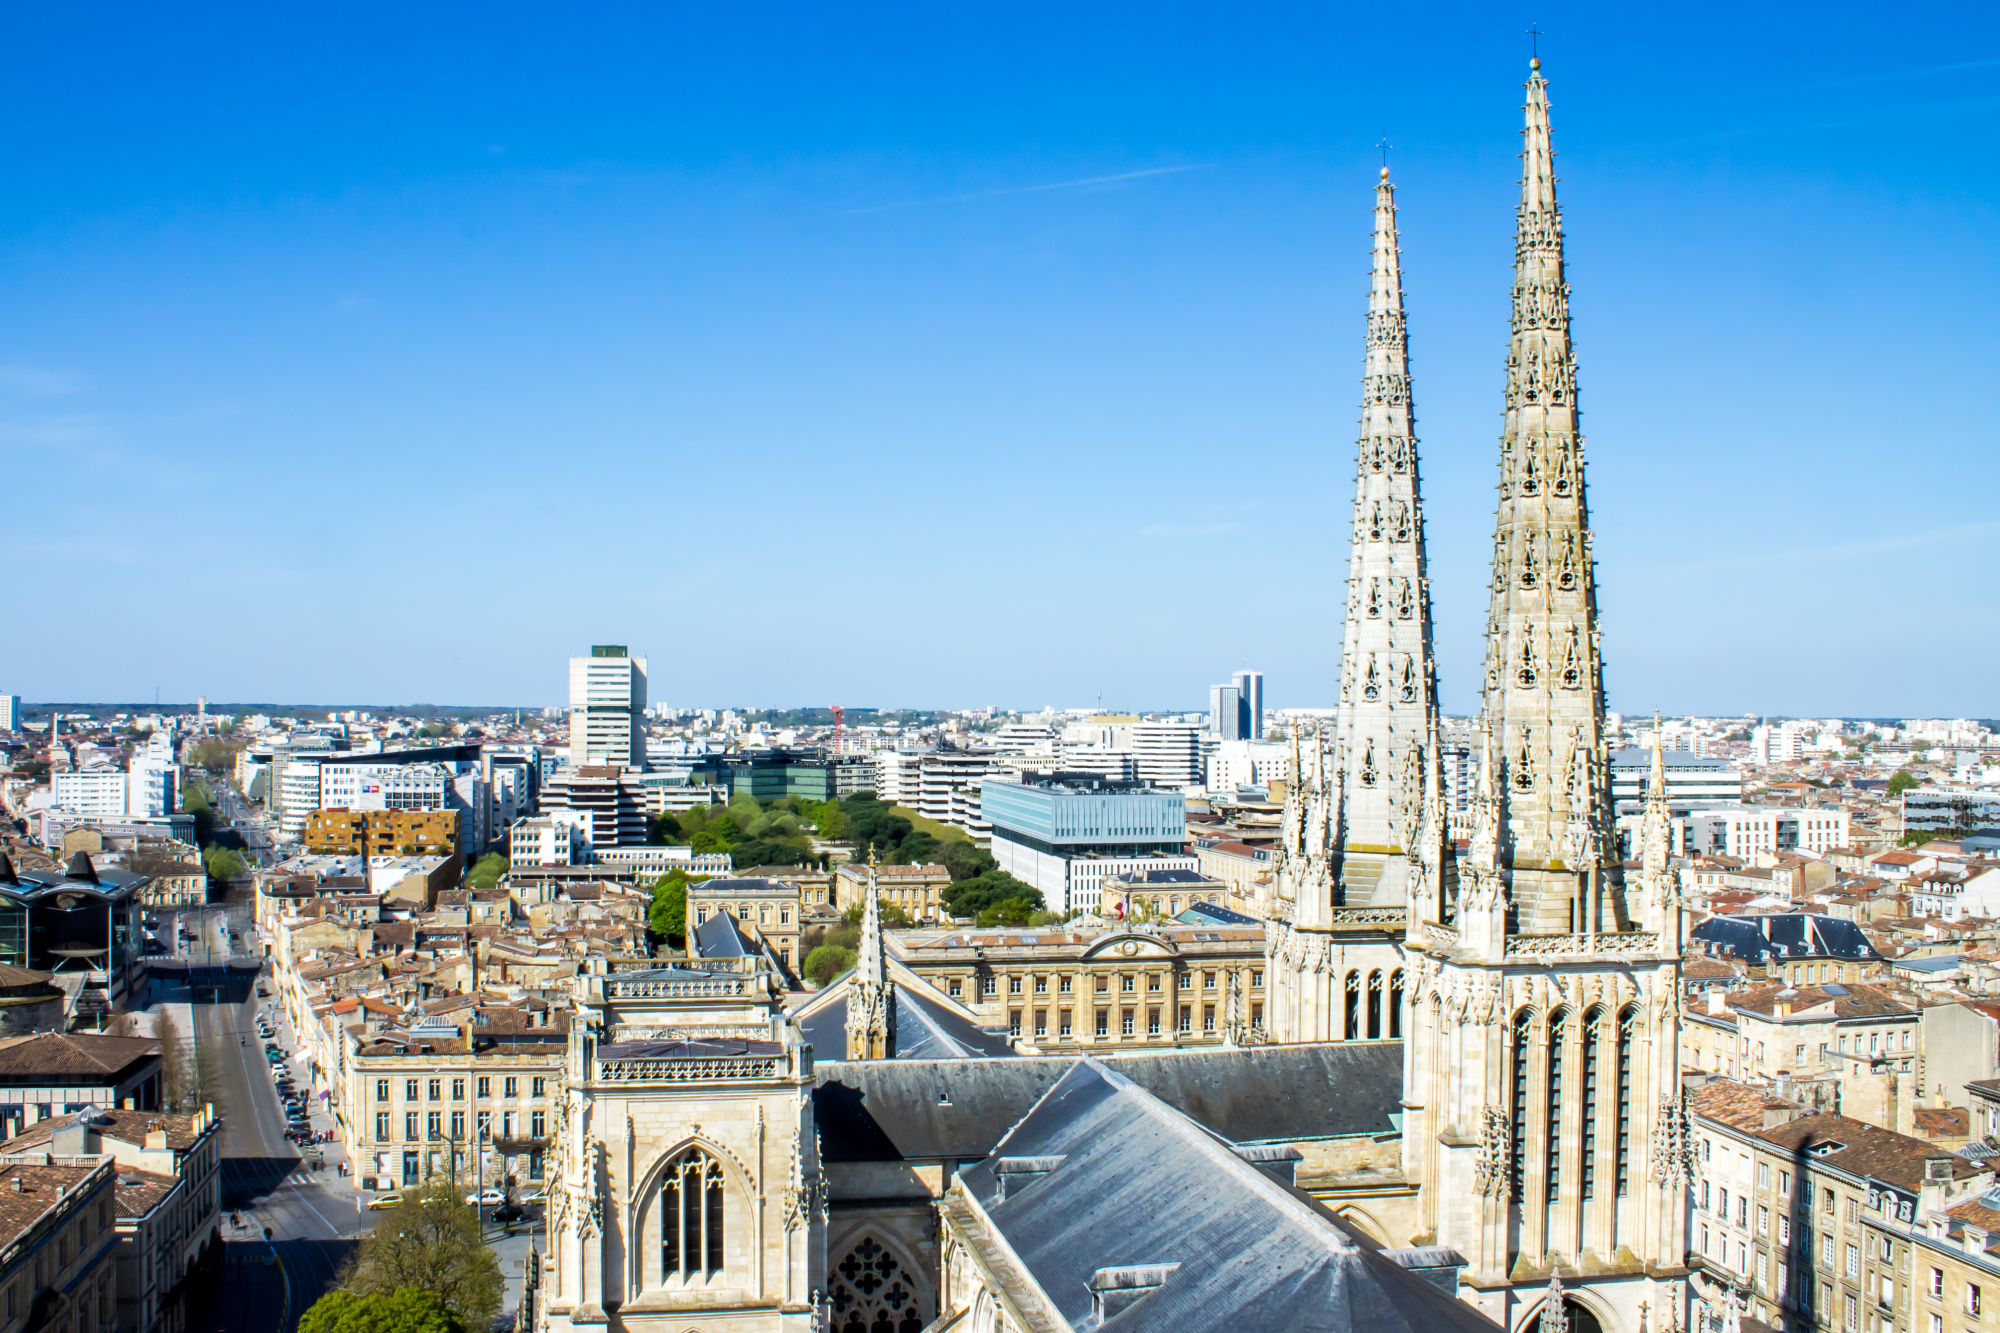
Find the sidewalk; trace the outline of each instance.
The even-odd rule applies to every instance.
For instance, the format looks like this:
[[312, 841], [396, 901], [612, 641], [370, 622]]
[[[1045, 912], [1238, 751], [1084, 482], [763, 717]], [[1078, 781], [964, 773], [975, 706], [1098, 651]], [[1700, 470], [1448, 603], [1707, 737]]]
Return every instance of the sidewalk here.
[[310, 1128], [316, 1132], [333, 1135], [330, 1141], [298, 1145], [303, 1157], [319, 1156], [324, 1164], [321, 1170], [313, 1171], [302, 1165], [297, 1178], [311, 1180], [360, 1212], [358, 1201], [370, 1197], [358, 1189], [358, 1179], [336, 1124], [326, 1109], [328, 1098], [321, 1095], [328, 1089], [309, 1079], [297, 1054], [301, 1045], [276, 1000], [258, 1000], [253, 997], [256, 1012], [269, 1020], [274, 1029], [274, 1035], [270, 1040], [288, 1052], [285, 1066], [293, 1076], [294, 1086], [306, 1093]]

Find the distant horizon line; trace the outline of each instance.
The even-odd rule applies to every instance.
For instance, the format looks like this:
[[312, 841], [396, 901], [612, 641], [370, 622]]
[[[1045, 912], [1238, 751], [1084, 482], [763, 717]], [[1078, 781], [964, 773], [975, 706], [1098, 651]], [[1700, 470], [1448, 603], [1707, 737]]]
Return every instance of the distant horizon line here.
[[[413, 716], [423, 711], [483, 714], [532, 713], [539, 716], [545, 708], [567, 709], [567, 705], [479, 705], [427, 703], [407, 704], [250, 703], [209, 701], [205, 706], [209, 715], [367, 712], [393, 716]], [[1833, 719], [1848, 723], [1895, 723], [1907, 720], [1944, 720], [1945, 714], [1923, 715], [1913, 713], [1864, 715], [1741, 712], [1661, 714], [1663, 722], [1691, 717], [1778, 721]], [[33, 702], [22, 700], [23, 719], [70, 709], [143, 713], [194, 712], [196, 702], [98, 702], [76, 701]], [[841, 705], [847, 713], [961, 713], [991, 707], [1000, 712], [1032, 716], [1043, 711], [990, 705], [945, 707]], [[689, 705], [677, 707], [715, 711], [768, 712], [830, 711], [831, 705]], [[1063, 707], [1056, 712], [1092, 711], [1102, 715], [1161, 713], [1207, 713], [1206, 707], [1121, 709], [1100, 707], [1089, 710]], [[1267, 708], [1268, 713], [1336, 713], [1337, 706], [1297, 705]], [[1963, 719], [2000, 729], [2000, 719], [1969, 716]], [[1476, 718], [1479, 712], [1456, 712], [1440, 709], [1441, 716]], [[1609, 709], [1624, 720], [1643, 719], [1644, 712], [1627, 713]]]

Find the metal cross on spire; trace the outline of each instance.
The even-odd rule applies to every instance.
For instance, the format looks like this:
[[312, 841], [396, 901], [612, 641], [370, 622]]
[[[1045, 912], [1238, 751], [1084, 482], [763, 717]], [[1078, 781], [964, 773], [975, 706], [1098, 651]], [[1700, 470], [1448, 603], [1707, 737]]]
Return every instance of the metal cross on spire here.
[[1531, 57], [1538, 59], [1538, 40], [1540, 35], [1549, 35], [1539, 29], [1538, 23], [1531, 23], [1530, 29], [1526, 30], [1527, 35], [1531, 35]]
[[1387, 154], [1393, 146], [1385, 137], [1376, 145], [1381, 154], [1383, 171], [1387, 171]]

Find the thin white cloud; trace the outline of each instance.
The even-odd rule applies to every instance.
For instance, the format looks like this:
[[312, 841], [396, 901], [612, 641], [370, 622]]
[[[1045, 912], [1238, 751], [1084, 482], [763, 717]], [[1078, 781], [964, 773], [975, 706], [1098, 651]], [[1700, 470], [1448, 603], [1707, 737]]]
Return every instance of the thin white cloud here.
[[1747, 552], [1737, 556], [1703, 561], [1667, 563], [1643, 566], [1650, 573], [1678, 576], [1690, 574], [1741, 570], [1811, 561], [1838, 560], [1946, 545], [1986, 538], [2000, 531], [2000, 522], [1983, 522], [1939, 528], [1919, 533], [1894, 534], [1866, 540], [1827, 545], [1794, 547], [1762, 552]]
[[79, 445], [102, 442], [107, 436], [102, 419], [91, 415], [65, 415], [34, 421], [0, 421], [0, 446], [17, 446], [27, 448], [68, 449]]
[[1162, 538], [1206, 538], [1226, 535], [1238, 531], [1240, 524], [1224, 523], [1201, 525], [1156, 524], [1147, 525], [1142, 531], [1143, 535]]
[[72, 372], [19, 364], [0, 365], [0, 391], [27, 397], [53, 397], [69, 395], [79, 391], [82, 381], [81, 376]]
[[1009, 196], [1039, 193], [1121, 183], [1148, 178], [1205, 169], [1206, 164], [1187, 165], [1147, 169], [1110, 175], [1016, 187], [1009, 187], [963, 194], [897, 202], [844, 210], [843, 215], [850, 216], [877, 213], [915, 207], [970, 202]]

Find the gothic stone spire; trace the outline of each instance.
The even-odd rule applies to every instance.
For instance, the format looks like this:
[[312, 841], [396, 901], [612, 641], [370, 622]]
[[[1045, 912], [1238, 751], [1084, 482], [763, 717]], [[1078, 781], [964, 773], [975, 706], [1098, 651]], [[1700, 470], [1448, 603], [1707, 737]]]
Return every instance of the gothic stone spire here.
[[1545, 80], [1534, 60], [1527, 90], [1512, 322], [1482, 711], [1498, 752], [1506, 817], [1506, 874], [1514, 931], [1529, 934], [1621, 929], [1625, 910], [1610, 833], [1610, 798], [1591, 540], [1587, 514], [1560, 212], [1557, 206]]
[[1415, 441], [1393, 186], [1385, 166], [1375, 192], [1372, 268], [1339, 705], [1335, 728], [1335, 762], [1341, 773], [1341, 803], [1333, 813], [1339, 869], [1333, 901], [1349, 906], [1392, 905], [1409, 901], [1411, 861], [1424, 830], [1424, 790], [1438, 724], [1417, 450]]
[[851, 1060], [895, 1058], [895, 1010], [887, 971], [881, 921], [875, 854], [871, 847], [857, 964], [847, 986], [846, 1017], [846, 1057]]

